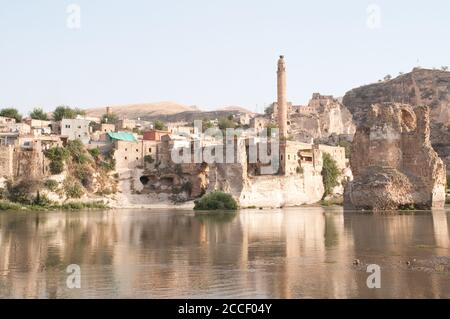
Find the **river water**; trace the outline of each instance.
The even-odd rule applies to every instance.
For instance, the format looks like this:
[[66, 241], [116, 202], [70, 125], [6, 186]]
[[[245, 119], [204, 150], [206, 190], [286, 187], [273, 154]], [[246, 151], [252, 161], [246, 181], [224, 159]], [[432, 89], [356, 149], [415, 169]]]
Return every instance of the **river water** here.
[[[35, 213], [25, 212], [0, 212], [0, 298], [262, 298], [450, 298], [450, 211], [414, 212], [383, 215], [343, 212], [342, 208], [307, 207], [278, 210], [248, 210], [235, 213], [195, 213], [191, 211], [163, 211], [133, 210]], [[381, 288], [369, 289], [367, 285], [367, 266], [377, 264], [381, 270], [375, 274]], [[67, 273], [68, 265], [79, 265], [79, 272]], [[73, 283], [79, 278], [80, 288], [73, 288]]]

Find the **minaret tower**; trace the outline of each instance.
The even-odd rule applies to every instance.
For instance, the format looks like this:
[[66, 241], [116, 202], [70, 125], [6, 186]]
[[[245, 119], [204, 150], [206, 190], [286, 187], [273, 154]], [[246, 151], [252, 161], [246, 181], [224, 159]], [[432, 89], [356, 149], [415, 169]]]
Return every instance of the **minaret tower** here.
[[277, 103], [278, 115], [278, 124], [280, 136], [281, 140], [287, 138], [287, 106], [286, 83], [286, 73], [284, 57], [285, 56], [281, 55], [278, 61], [277, 82], [277, 89], [278, 99]]

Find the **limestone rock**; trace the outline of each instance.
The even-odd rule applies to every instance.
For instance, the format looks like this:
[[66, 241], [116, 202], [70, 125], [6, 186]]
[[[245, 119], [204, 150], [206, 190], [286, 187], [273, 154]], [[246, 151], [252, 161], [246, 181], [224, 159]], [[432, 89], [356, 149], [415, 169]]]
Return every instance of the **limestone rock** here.
[[353, 149], [351, 164], [354, 180], [348, 183], [345, 192], [345, 206], [348, 208], [382, 210], [392, 210], [412, 205], [419, 208], [443, 207], [445, 200], [446, 171], [444, 163], [433, 149], [430, 142], [430, 111], [428, 107], [422, 106], [414, 108], [409, 105], [396, 103], [374, 104], [365, 118], [358, 127], [353, 142]]
[[434, 148], [450, 169], [450, 72], [446, 71], [415, 68], [412, 72], [401, 75], [391, 80], [359, 87], [352, 90], [346, 93], [343, 99], [343, 103], [349, 110], [352, 114], [353, 118], [357, 125], [362, 123], [366, 118], [371, 106], [376, 103], [380, 103], [391, 102], [408, 104], [414, 106], [425, 105], [430, 107], [431, 111], [430, 115], [431, 123], [431, 142]]
[[311, 142], [311, 140], [325, 140], [333, 135], [342, 135], [352, 137], [356, 129], [351, 114], [347, 108], [337, 99], [332, 96], [326, 96], [315, 93], [307, 106], [292, 106], [290, 110], [289, 119], [290, 126], [289, 129], [289, 134], [296, 140], [304, 142]]

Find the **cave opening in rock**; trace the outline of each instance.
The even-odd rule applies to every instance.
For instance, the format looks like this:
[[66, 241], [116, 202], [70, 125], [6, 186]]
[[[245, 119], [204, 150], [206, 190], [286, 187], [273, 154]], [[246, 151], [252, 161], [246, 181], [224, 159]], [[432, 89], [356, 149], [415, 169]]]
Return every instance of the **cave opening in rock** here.
[[144, 186], [148, 184], [149, 180], [150, 179], [146, 176], [141, 176], [140, 179], [140, 181]]

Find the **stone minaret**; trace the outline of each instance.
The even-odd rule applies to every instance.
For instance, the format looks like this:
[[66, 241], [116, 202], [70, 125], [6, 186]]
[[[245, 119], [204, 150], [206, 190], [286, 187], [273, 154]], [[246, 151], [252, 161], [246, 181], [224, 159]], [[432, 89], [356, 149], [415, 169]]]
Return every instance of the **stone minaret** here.
[[285, 65], [284, 56], [281, 55], [278, 61], [277, 82], [277, 89], [278, 99], [277, 103], [278, 115], [278, 123], [280, 138], [287, 138], [287, 106], [286, 83], [286, 72]]

